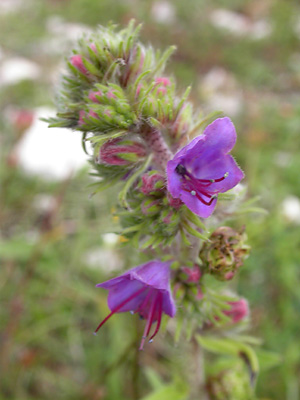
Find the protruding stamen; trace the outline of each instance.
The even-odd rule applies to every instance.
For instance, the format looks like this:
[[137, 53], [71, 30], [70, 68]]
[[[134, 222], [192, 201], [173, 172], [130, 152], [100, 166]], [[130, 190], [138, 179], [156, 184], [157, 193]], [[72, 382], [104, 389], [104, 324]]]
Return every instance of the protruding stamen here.
[[134, 293], [126, 299], [120, 304], [112, 310], [110, 314], [99, 324], [94, 333], [98, 333], [97, 332], [108, 319], [130, 301], [136, 297], [148, 288], [145, 286]]
[[149, 341], [149, 343], [152, 343], [153, 341], [153, 339], [157, 334], [160, 328], [162, 316], [162, 301], [163, 303], [162, 293], [159, 293], [158, 304], [158, 317], [155, 331], [154, 332], [150, 338]]
[[193, 190], [190, 192], [192, 196], [195, 196], [196, 195], [196, 191]]
[[143, 350], [145, 340], [148, 336], [153, 322], [155, 311], [157, 301], [157, 297], [158, 293], [157, 293], [152, 301], [150, 308], [146, 325], [144, 331], [139, 349], [139, 350]]
[[202, 184], [203, 182], [206, 183], [217, 183], [222, 181], [229, 176], [229, 172], [226, 172], [223, 176], [223, 177], [216, 179], [198, 179], [198, 182], [199, 180]]

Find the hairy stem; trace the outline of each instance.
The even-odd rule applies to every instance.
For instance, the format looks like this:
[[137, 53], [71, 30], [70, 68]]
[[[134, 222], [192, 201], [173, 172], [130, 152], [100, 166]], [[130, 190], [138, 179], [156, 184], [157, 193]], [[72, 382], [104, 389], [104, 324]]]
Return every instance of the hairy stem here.
[[158, 129], [152, 128], [153, 129], [148, 129], [144, 131], [142, 135], [146, 143], [149, 147], [149, 149], [153, 152], [155, 165], [164, 172], [166, 168], [167, 163], [173, 156], [173, 154], [169, 148], [163, 137], [161, 133]]

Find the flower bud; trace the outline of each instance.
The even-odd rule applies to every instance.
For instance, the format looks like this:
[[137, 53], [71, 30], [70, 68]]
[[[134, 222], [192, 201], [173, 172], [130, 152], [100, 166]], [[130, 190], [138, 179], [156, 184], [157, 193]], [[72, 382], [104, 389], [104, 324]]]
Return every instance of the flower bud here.
[[171, 82], [169, 78], [165, 77], [159, 77], [155, 79], [155, 82], [160, 85], [164, 85], [162, 86], [166, 87], [171, 85]]
[[179, 209], [183, 204], [182, 200], [179, 198], [173, 198], [169, 192], [167, 192], [167, 196], [168, 202], [170, 206], [176, 209]]
[[150, 172], [143, 175], [142, 178], [142, 184], [140, 189], [143, 194], [149, 194], [152, 192], [158, 191], [165, 186], [164, 180], [163, 176], [158, 173], [154, 173], [150, 171]]
[[92, 91], [88, 94], [90, 95], [88, 96], [91, 101], [95, 103], [99, 103], [99, 101], [97, 97], [96, 96], [100, 97], [102, 96], [102, 92], [100, 91]]
[[100, 152], [100, 161], [107, 164], [114, 165], [128, 165], [132, 163], [139, 161], [146, 156], [146, 151], [143, 145], [137, 141], [129, 140], [114, 139], [107, 142], [101, 147]]
[[14, 126], [16, 130], [20, 135], [24, 133], [32, 124], [34, 120], [34, 112], [30, 110], [22, 109], [21, 109], [14, 112], [12, 118]]
[[249, 254], [250, 247], [245, 244], [247, 237], [243, 229], [240, 233], [229, 227], [220, 227], [211, 234], [210, 241], [204, 243], [199, 255], [204, 265], [205, 271], [213, 275], [218, 279], [223, 281], [232, 279]]
[[164, 77], [160, 77], [155, 79], [156, 85], [157, 85], [156, 94], [158, 94], [162, 93], [162, 95], [165, 95], [167, 93], [167, 89], [166, 88], [171, 85], [171, 81], [168, 78]]
[[187, 275], [187, 282], [194, 283], [198, 283], [201, 277], [201, 272], [198, 266], [196, 265], [195, 264], [192, 268], [188, 267], [182, 267], [183, 272]]
[[88, 72], [82, 60], [82, 58], [79, 54], [72, 56], [70, 59], [71, 64], [83, 74], [86, 75], [88, 75]]
[[233, 323], [237, 323], [242, 320], [249, 315], [249, 309], [248, 302], [244, 299], [243, 298], [237, 301], [229, 302], [227, 303], [231, 305], [231, 309], [227, 310], [223, 310], [224, 314], [230, 317]]
[[207, 376], [206, 389], [209, 394], [209, 399], [220, 400], [230, 399], [247, 400], [253, 400], [256, 398], [253, 393], [253, 389], [249, 378], [248, 371], [240, 365], [236, 365], [235, 367], [222, 370], [216, 375], [211, 376]]

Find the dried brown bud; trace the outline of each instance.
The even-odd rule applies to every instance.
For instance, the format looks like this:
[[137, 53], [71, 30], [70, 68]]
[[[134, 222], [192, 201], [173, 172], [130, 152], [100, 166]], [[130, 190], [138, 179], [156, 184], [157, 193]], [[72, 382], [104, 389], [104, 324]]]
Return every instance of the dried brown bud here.
[[229, 227], [220, 227], [214, 231], [210, 237], [210, 242], [206, 242], [204, 243], [200, 252], [200, 257], [204, 265], [205, 271], [213, 275], [218, 279], [223, 281], [232, 279], [238, 270], [243, 264], [249, 254], [250, 248], [245, 242], [248, 239], [244, 228], [239, 232]]

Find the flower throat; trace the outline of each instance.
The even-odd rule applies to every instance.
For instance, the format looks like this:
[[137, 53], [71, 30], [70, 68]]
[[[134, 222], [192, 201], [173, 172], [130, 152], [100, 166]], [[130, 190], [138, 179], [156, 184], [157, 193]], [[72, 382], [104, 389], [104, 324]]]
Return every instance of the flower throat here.
[[[175, 170], [177, 174], [181, 176], [185, 179], [183, 183], [183, 190], [190, 193], [192, 196], [196, 196], [199, 201], [208, 206], [212, 204], [213, 200], [217, 198], [217, 195], [211, 193], [208, 188], [213, 183], [217, 183], [223, 181], [230, 173], [226, 172], [223, 177], [215, 179], [197, 179], [192, 176], [182, 164], [178, 164]], [[202, 197], [207, 197], [208, 200]]]

